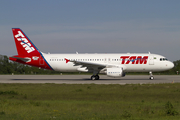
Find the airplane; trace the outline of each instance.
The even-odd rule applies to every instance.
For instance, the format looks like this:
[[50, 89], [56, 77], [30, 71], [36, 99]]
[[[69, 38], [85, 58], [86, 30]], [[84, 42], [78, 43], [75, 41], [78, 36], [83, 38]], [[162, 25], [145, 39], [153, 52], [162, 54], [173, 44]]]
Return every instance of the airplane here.
[[41, 68], [46, 69], [57, 71], [66, 72], [88, 72], [93, 73], [93, 74], [90, 79], [93, 80], [98, 80], [100, 79], [99, 74], [100, 73], [106, 74], [107, 76], [112, 77], [124, 77], [126, 72], [149, 72], [150, 76], [149, 79], [153, 80], [154, 78], [152, 72], [163, 71], [168, 70], [174, 67], [174, 64], [166, 59], [165, 57], [157, 54], [145, 53], [132, 53], [134, 54], [129, 53], [125, 54], [126, 53], [112, 54], [77, 54], [79, 53], [73, 54], [51, 54], [49, 53], [47, 54], [40, 51], [38, 49], [33, 43], [25, 34], [20, 28], [12, 28], [12, 30], [17, 50], [18, 55], [15, 55], [11, 57], [9, 57], [9, 60]]

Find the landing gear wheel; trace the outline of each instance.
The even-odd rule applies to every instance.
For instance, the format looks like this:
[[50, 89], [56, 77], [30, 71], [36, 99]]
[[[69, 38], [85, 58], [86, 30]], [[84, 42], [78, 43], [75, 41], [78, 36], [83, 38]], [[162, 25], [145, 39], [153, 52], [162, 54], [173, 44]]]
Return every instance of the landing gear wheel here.
[[97, 78], [94, 76], [95, 75], [91, 76], [91, 80], [95, 80]]
[[149, 71], [150, 77], [149, 79], [152, 80], [154, 79], [152, 72], [153, 71]]
[[99, 80], [99, 76], [97, 74], [95, 77], [96, 80]]
[[91, 80], [99, 80], [99, 75], [92, 75], [91, 78]]
[[149, 79], [152, 80], [155, 78], [152, 76], [151, 75]]

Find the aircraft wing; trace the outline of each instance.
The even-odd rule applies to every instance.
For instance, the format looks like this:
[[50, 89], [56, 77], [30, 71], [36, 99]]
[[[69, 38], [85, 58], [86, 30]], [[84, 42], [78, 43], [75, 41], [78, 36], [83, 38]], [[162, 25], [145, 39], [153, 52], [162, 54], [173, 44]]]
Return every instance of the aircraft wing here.
[[90, 62], [76, 61], [69, 61], [74, 63], [74, 67], [75, 66], [81, 65], [81, 67], [94, 68], [102, 69], [106, 67], [108, 65], [104, 64], [96, 63]]
[[102, 69], [107, 68], [111, 68], [115, 67], [113, 68], [122, 67], [125, 71], [126, 67], [122, 65], [117, 65], [104, 63], [100, 63], [88, 62], [81, 61], [71, 60], [65, 58], [66, 62], [66, 63], [70, 62], [74, 63], [74, 66], [82, 66], [76, 70], [79, 70], [77, 71], [88, 72], [98, 72], [99, 73]]

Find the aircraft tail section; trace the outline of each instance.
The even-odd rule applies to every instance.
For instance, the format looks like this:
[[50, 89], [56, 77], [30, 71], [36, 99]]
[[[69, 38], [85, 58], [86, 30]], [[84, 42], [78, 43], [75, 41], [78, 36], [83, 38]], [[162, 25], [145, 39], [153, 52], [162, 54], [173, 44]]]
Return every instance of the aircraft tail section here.
[[12, 28], [12, 30], [16, 46], [18, 55], [16, 55], [8, 58], [10, 59], [10, 60], [21, 63], [34, 66], [38, 67], [52, 70], [51, 66], [49, 64], [46, 60], [44, 56], [43, 55], [32, 42], [25, 34], [20, 28]]
[[20, 28], [12, 28], [12, 30], [16, 46], [18, 54], [19, 55], [38, 55], [40, 54], [38, 49], [36, 47], [31, 41]]

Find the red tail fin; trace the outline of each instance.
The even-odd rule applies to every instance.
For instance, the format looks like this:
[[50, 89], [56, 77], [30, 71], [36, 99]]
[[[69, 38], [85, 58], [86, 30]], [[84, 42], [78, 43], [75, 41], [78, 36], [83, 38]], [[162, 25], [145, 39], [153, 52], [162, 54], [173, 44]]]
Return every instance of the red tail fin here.
[[20, 28], [12, 28], [12, 30], [16, 46], [18, 54], [19, 55], [39, 55], [39, 51], [36, 47], [31, 41], [23, 32]]
[[16, 46], [18, 54], [18, 55], [13, 56], [8, 58], [10, 59], [10, 60], [21, 63], [30, 65], [43, 68], [48, 69], [52, 69], [51, 67], [46, 60], [42, 54], [37, 48], [31, 41], [24, 33], [20, 28], [12, 28], [12, 30]]

